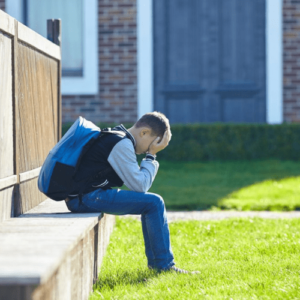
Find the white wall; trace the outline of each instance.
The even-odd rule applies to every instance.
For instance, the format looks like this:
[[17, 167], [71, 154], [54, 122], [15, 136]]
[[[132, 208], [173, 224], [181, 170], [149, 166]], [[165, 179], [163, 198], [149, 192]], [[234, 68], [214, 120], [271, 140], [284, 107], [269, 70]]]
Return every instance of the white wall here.
[[152, 45], [153, 47], [152, 38], [152, 0], [137, 0], [137, 48], [138, 72], [137, 76], [138, 80], [138, 119], [145, 113], [153, 111], [153, 60]]
[[283, 58], [282, 23], [282, 0], [266, 0], [266, 44], [267, 80], [267, 123], [273, 124], [283, 123], [283, 64], [282, 62]]

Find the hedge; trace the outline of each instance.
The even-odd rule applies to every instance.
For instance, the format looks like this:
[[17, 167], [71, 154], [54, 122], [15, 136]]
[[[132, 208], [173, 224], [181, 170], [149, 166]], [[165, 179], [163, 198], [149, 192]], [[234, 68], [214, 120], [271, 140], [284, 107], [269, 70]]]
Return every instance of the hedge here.
[[[248, 160], [269, 159], [292, 160], [300, 160], [300, 124], [282, 124], [278, 125], [258, 124], [234, 124], [215, 123], [211, 124], [203, 124], [171, 125], [172, 138], [168, 147], [158, 153], [157, 156], [160, 159], [176, 161], [197, 161], [220, 160]], [[115, 126], [117, 124], [107, 124], [99, 123], [100, 128]], [[69, 125], [63, 125], [63, 133], [71, 126]], [[122, 124], [127, 128], [134, 124]]]

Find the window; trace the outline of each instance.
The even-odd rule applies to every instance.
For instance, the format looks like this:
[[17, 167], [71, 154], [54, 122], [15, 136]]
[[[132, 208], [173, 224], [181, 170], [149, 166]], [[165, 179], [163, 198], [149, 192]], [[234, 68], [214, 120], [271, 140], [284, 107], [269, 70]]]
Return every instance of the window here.
[[62, 77], [61, 87], [63, 95], [92, 95], [98, 93], [98, 9], [97, 0], [45, 0], [41, 1], [37, 0], [8, 0], [6, 4], [7, 13], [18, 20], [39, 33], [46, 38], [46, 33], [47, 19], [52, 18], [60, 18], [62, 21]]
[[44, 1], [36, 0], [26, 0], [25, 2], [24, 11], [25, 25], [26, 25], [43, 36], [47, 38], [47, 25], [45, 20], [50, 19], [62, 19], [62, 76], [83, 76], [83, 13], [82, 4], [83, 0], [42, 0]]

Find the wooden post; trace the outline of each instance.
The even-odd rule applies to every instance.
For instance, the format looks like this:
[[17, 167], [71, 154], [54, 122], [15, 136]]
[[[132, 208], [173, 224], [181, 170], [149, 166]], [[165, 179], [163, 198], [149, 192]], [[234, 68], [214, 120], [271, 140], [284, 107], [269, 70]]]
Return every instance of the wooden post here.
[[97, 282], [98, 278], [98, 252], [99, 242], [98, 238], [99, 232], [99, 221], [98, 223], [94, 228], [94, 262], [93, 279], [93, 285]]
[[19, 169], [20, 161], [20, 149], [19, 145], [20, 131], [20, 123], [18, 103], [19, 99], [18, 98], [18, 23], [16, 19], [14, 21], [15, 34], [13, 40], [13, 57], [12, 61], [13, 65], [12, 73], [13, 83], [13, 134], [14, 156], [13, 154], [14, 160], [14, 173], [17, 177], [17, 181], [14, 188], [14, 205], [11, 217], [16, 217], [21, 214], [20, 195], [19, 188], [20, 190], [20, 167]]
[[[48, 19], [47, 22], [47, 39], [56, 44], [60, 46], [60, 50], [61, 52], [61, 20], [59, 19]], [[58, 117], [58, 127], [57, 138], [57, 142], [61, 139], [62, 133], [62, 109], [61, 88], [61, 73], [62, 75], [61, 68], [61, 61], [62, 60], [58, 61], [58, 80], [57, 84], [58, 88], [58, 106], [57, 104], [58, 109], [57, 113]]]

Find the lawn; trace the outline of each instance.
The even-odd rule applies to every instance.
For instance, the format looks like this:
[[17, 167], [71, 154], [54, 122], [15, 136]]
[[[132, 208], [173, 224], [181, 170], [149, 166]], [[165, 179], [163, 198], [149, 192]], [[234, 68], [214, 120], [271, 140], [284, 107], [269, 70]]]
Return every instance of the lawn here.
[[269, 160], [265, 161], [239, 161], [209, 162], [180, 162], [160, 161], [158, 152], [158, 160], [160, 164], [159, 170], [152, 186], [148, 192], [159, 193], [164, 199], [167, 210], [191, 210], [222, 209], [253, 210], [294, 210], [300, 208], [300, 162], [290, 161]]
[[90, 300], [101, 299], [261, 299], [300, 299], [300, 263], [299, 259], [300, 251], [300, 219], [270, 219], [250, 218], [246, 219], [238, 218], [215, 221], [183, 221], [170, 223], [171, 243], [177, 266], [189, 270], [200, 270], [200, 274], [194, 275], [167, 273], [158, 274], [147, 269], [147, 263], [144, 251], [141, 222], [131, 219], [122, 219], [117, 216], [117, 223], [111, 238], [99, 275], [99, 279], [95, 287], [94, 293], [90, 295]]

